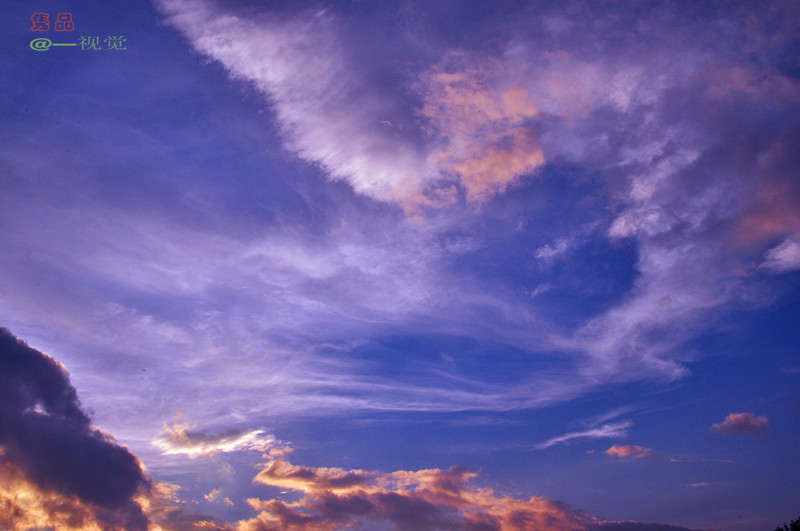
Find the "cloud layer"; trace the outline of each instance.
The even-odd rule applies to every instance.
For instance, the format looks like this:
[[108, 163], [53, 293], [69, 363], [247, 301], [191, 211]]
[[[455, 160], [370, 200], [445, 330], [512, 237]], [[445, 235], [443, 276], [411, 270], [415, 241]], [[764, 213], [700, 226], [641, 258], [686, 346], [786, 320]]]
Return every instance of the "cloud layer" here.
[[589, 516], [542, 498], [522, 500], [496, 496], [491, 490], [477, 488], [469, 484], [475, 473], [463, 468], [455, 467], [445, 470], [398, 471], [391, 474], [334, 468], [315, 468], [296, 466], [281, 458], [266, 463], [255, 479], [256, 482], [297, 491], [304, 495], [299, 502], [287, 503], [276, 500], [249, 500], [250, 505], [260, 511], [259, 516], [247, 522], [240, 523], [240, 529], [331, 530], [346, 527], [365, 529], [389, 524], [393, 529], [490, 530], [578, 530], [592, 520]]
[[[474, 484], [477, 473], [461, 466], [389, 473], [332, 467], [311, 467], [292, 464], [285, 456], [293, 450], [291, 446], [267, 448], [275, 439], [258, 430], [211, 434], [190, 429], [188, 424], [173, 425], [157, 440], [167, 451], [194, 456], [246, 449], [256, 449], [267, 459], [252, 482], [289, 491], [302, 496], [297, 500], [248, 498], [247, 503], [258, 515], [228, 523], [186, 508], [186, 500], [180, 501], [178, 486], [153, 481], [145, 475], [137, 459], [109, 436], [92, 427], [67, 376], [66, 369], [54, 359], [28, 346], [4, 330], [0, 330], [0, 381], [3, 394], [0, 440], [0, 525], [13, 530], [46, 527], [68, 530], [145, 529], [156, 531], [182, 531], [190, 528], [223, 531], [316, 531], [342, 529], [454, 530], [515, 531], [534, 529], [543, 531], [622, 530], [678, 530], [684, 528], [631, 522], [604, 522], [560, 503], [537, 496], [524, 500], [500, 495]], [[601, 424], [597, 429], [571, 433], [548, 442], [548, 446], [580, 437], [600, 438], [623, 435], [631, 423]], [[614, 446], [606, 452], [620, 457], [645, 458], [651, 450], [640, 446]], [[734, 413], [725, 421], [740, 427], [745, 423], [766, 424], [766, 418]], [[217, 488], [202, 496], [206, 501], [235, 505]], [[20, 451], [21, 437], [27, 430], [39, 438], [29, 451]], [[36, 416], [41, 422], [33, 425], [28, 416]]]
[[[2, 124], [0, 218], [0, 315], [37, 344], [62, 353], [95, 416], [158, 471], [210, 467], [213, 459], [186, 460], [191, 454], [250, 460], [271, 438], [254, 428], [301, 430], [305, 423], [344, 418], [339, 437], [367, 444], [348, 423], [372, 414], [384, 421], [441, 415], [446, 421], [489, 410], [497, 424], [481, 433], [464, 429], [473, 447], [543, 449], [524, 463], [527, 471], [556, 454], [578, 459], [579, 443], [619, 442], [633, 427], [610, 419], [577, 428], [574, 419], [633, 400], [676, 409], [668, 383], [677, 379], [704, 394], [703, 369], [730, 354], [719, 332], [742, 335], [742, 365], [753, 369], [788, 344], [795, 305], [775, 304], [795, 295], [800, 241], [798, 11], [793, 2], [768, 2], [768, 6], [660, 3], [604, 5], [587, 3], [443, 2], [260, 3], [164, 0], [157, 13], [135, 1], [106, 11], [106, 21], [123, 17], [141, 32], [136, 53], [75, 58], [53, 69], [30, 68], [29, 59], [9, 56], [0, 69], [23, 82], [2, 89], [10, 115]], [[75, 411], [56, 413], [35, 402], [5, 417], [61, 425], [88, 426]], [[58, 474], [37, 470], [39, 451], [21, 434], [14, 463], [32, 479]], [[732, 434], [761, 430], [754, 418], [721, 422]], [[778, 317], [753, 327], [739, 325], [769, 305]], [[174, 425], [156, 435], [179, 410], [203, 427]], [[660, 416], [642, 413], [636, 427], [654, 430]], [[423, 422], [417, 428], [444, 442], [451, 435]], [[513, 414], [528, 421], [508, 426], [508, 438], [497, 426]], [[787, 425], [768, 400], [770, 424]], [[616, 447], [615, 457], [635, 456], [634, 445]], [[742, 370], [740, 404], [752, 391]], [[776, 348], [763, 350], [752, 344], [768, 336]], [[371, 467], [399, 468], [389, 455]], [[600, 466], [620, 468], [614, 459], [595, 460]], [[635, 504], [622, 496], [608, 505]], [[775, 392], [786, 382], [771, 376]], [[663, 452], [681, 451], [665, 440]], [[726, 440], [704, 434], [722, 448]]]
[[[233, 76], [255, 84], [272, 102], [298, 153], [321, 164], [332, 176], [347, 180], [357, 192], [403, 205], [444, 206], [462, 198], [471, 203], [486, 203], [551, 160], [601, 170], [609, 195], [608, 209], [615, 212], [602, 236], [616, 245], [625, 240], [636, 243], [638, 277], [625, 298], [578, 328], [526, 347], [533, 349], [554, 348], [586, 355], [580, 374], [588, 380], [677, 379], [688, 374], [676, 350], [715, 312], [729, 305], [759, 304], [758, 298], [742, 282], [742, 271], [755, 272], [754, 254], [763, 253], [760, 269], [778, 274], [796, 270], [796, 216], [789, 214], [800, 202], [792, 168], [797, 156], [788, 146], [798, 133], [781, 121], [782, 111], [795, 110], [800, 102], [797, 81], [766, 60], [760, 68], [741, 49], [716, 49], [702, 31], [677, 42], [673, 32], [720, 16], [730, 23], [714, 39], [736, 42], [746, 25], [752, 54], [766, 54], [749, 8], [732, 6], [718, 14], [699, 9], [689, 18], [674, 5], [652, 6], [637, 14], [621, 11], [633, 28], [616, 44], [612, 23], [599, 21], [598, 8], [583, 7], [567, 14], [543, 6], [520, 15], [519, 21], [497, 31], [503, 45], [495, 55], [456, 49], [443, 50], [441, 59], [403, 76], [404, 90], [378, 92], [367, 81], [374, 73], [353, 63], [346, 23], [332, 10], [248, 19], [211, 1], [192, 5], [173, 0], [160, 2], [169, 22], [179, 29], [199, 52], [221, 63]], [[390, 110], [415, 116], [416, 133], [379, 129]], [[546, 261], [564, 252], [569, 233], [535, 254]], [[401, 96], [410, 92], [418, 103], [410, 108]], [[777, 208], [779, 221], [761, 218]], [[769, 102], [776, 112], [756, 113]], [[766, 245], [777, 237], [784, 241], [770, 249]], [[312, 68], [317, 74], [309, 81], [303, 74]], [[598, 55], [597, 41], [610, 49]], [[788, 37], [779, 31], [775, 47]]]

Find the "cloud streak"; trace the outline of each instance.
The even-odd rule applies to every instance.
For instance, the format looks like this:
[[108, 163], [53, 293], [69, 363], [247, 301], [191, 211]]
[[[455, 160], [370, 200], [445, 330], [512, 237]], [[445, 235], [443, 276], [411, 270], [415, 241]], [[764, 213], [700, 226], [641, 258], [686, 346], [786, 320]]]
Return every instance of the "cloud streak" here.
[[633, 423], [629, 421], [623, 421], [621, 422], [607, 423], [599, 426], [580, 431], [570, 432], [560, 436], [555, 437], [535, 446], [535, 449], [541, 450], [577, 439], [593, 439], [616, 438], [623, 438], [627, 436], [628, 430], [632, 427]]

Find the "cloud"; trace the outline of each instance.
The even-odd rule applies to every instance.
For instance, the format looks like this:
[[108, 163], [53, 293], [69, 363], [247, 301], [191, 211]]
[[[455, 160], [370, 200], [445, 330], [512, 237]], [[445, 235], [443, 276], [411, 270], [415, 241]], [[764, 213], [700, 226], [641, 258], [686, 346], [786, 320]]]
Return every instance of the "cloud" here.
[[623, 459], [635, 459], [648, 458], [652, 456], [652, 449], [636, 445], [612, 445], [605, 453], [608, 455], [614, 455], [619, 458]]
[[91, 505], [98, 508], [97, 514], [125, 514], [133, 529], [145, 529], [146, 518], [133, 498], [137, 493], [148, 488], [149, 483], [137, 458], [108, 435], [93, 427], [89, 416], [82, 410], [74, 387], [70, 384], [66, 369], [52, 358], [28, 346], [0, 327], [0, 446], [4, 450], [1, 459], [13, 464], [12, 478], [25, 477], [43, 491], [54, 492], [69, 499], [70, 506]]
[[0, 529], [21, 529], [45, 528], [69, 530], [103, 531], [109, 529], [178, 531], [195, 522], [215, 522], [212, 518], [183, 511], [173, 504], [177, 487], [155, 481], [147, 477], [138, 458], [116, 442], [112, 436], [92, 426], [91, 419], [82, 409], [75, 389], [71, 384], [65, 367], [53, 358], [29, 346], [0, 327]]
[[[151, 526], [148, 531], [184, 531], [195, 530], [218, 531], [234, 531], [234, 526], [208, 515], [185, 508], [185, 502], [178, 498], [179, 487], [169, 483], [159, 482], [154, 484], [150, 492], [137, 498], [150, 520]], [[214, 497], [210, 500], [205, 495], [206, 501], [216, 501], [219, 497]], [[229, 500], [225, 498], [222, 502], [227, 505]], [[215, 490], [208, 494], [215, 494]]]
[[[675, 379], [687, 374], [682, 343], [737, 301], [738, 287], [748, 281], [731, 273], [743, 261], [731, 243], [744, 216], [773, 212], [764, 222], [772, 247], [791, 233], [797, 186], [791, 178], [793, 135], [772, 136], [794, 112], [793, 103], [759, 81], [768, 69], [735, 54], [720, 57], [719, 47], [702, 40], [708, 20], [645, 8], [623, 36], [589, 8], [563, 14], [563, 31], [524, 31], [492, 51], [433, 51], [426, 63], [403, 74], [417, 107], [396, 109], [391, 91], [377, 91], [342, 39], [343, 23], [333, 10], [240, 16], [227, 4], [163, 2], [166, 16], [205, 57], [218, 59], [230, 74], [268, 95], [289, 148], [366, 195], [389, 201], [413, 201], [441, 169], [478, 202], [505, 188], [510, 198], [527, 172], [572, 168], [575, 174], [557, 175], [570, 189], [589, 174], [600, 180], [600, 191], [587, 199], [602, 202], [601, 232], [590, 235], [631, 249], [632, 288], [612, 297], [572, 329], [542, 319], [516, 298], [512, 280], [529, 269], [524, 260], [496, 260], [496, 275], [483, 275], [483, 253], [464, 253], [457, 263], [434, 242], [443, 232], [463, 228], [477, 248], [490, 237], [442, 209], [440, 225], [414, 235], [385, 212], [354, 210], [339, 233], [280, 215], [285, 232], [242, 212], [270, 210], [285, 198], [236, 202], [200, 227], [177, 208], [167, 216], [151, 210], [101, 208], [95, 203], [28, 202], [24, 194], [6, 194], [3, 216], [12, 217], [11, 203], [25, 205], [6, 226], [3, 276], [9, 280], [1, 311], [31, 329], [46, 330], [56, 342], [92, 345], [94, 355], [113, 356], [112, 367], [132, 363], [148, 368], [141, 378], [109, 378], [106, 366], [88, 367], [86, 400], [105, 400], [119, 430], [149, 429], [185, 407], [204, 426], [239, 411], [250, 420], [278, 410], [282, 416], [360, 409], [442, 411], [531, 407], [567, 400], [599, 385], [643, 378]], [[454, 351], [455, 369], [428, 371], [420, 352], [408, 352], [408, 365], [419, 372], [399, 375], [376, 343], [396, 333], [475, 339], [479, 349], [495, 339], [531, 354], [514, 383], [495, 381], [480, 369], [469, 372]], [[227, 167], [214, 167], [196, 180], [158, 180], [158, 190], [176, 190], [175, 196], [214, 195], [202, 186], [215, 171], [229, 181]], [[407, 112], [424, 124], [424, 142], [414, 143], [399, 129], [394, 115]], [[730, 68], [706, 69], [708, 57], [755, 64], [735, 86]], [[307, 206], [323, 218], [345, 215], [348, 207], [320, 205], [312, 197]], [[542, 217], [558, 219], [561, 206], [530, 201], [523, 209], [542, 209]], [[150, 138], [134, 154], [142, 155], [164, 147]], [[156, 195], [138, 191], [132, 204], [151, 205]], [[665, 40], [686, 23], [687, 42]], [[27, 217], [26, 210], [45, 205], [49, 216]], [[708, 93], [709, 78], [718, 86], [748, 88]], [[540, 370], [540, 352], [567, 354], [546, 358], [547, 370]], [[32, 184], [51, 173], [31, 168]], [[107, 200], [84, 187], [74, 195]], [[747, 259], [756, 261], [768, 249], [757, 247]], [[163, 173], [179, 175], [180, 158]], [[554, 166], [536, 168], [539, 153]], [[31, 254], [47, 258], [34, 263], [20, 258]], [[553, 297], [540, 297], [543, 314]], [[293, 180], [277, 171], [271, 181]], [[575, 293], [575, 305], [583, 308], [583, 294]], [[553, 246], [563, 235], [555, 234], [546, 238]], [[604, 267], [603, 253], [590, 258]], [[145, 412], [126, 406], [138, 400]], [[205, 218], [205, 208], [189, 215]], [[476, 143], [485, 132], [489, 143]]]
[[226, 505], [231, 506], [235, 505], [234, 502], [227, 497], [222, 497], [222, 488], [217, 488], [212, 490], [208, 493], [202, 496], [208, 502], [214, 502], [221, 503]]
[[504, 78], [506, 66], [500, 61], [479, 61], [462, 53], [450, 53], [442, 62], [423, 74], [416, 87], [422, 96], [424, 102], [419, 114], [424, 119], [435, 147], [428, 159], [439, 171], [457, 178], [466, 191], [467, 202], [483, 202], [504, 191], [515, 179], [530, 174], [545, 162], [544, 155], [531, 126], [533, 121], [540, 114], [527, 87]]
[[[521, 15], [518, 28], [495, 53], [437, 48], [441, 58], [405, 75], [406, 89], [420, 101], [412, 111], [425, 135], [406, 163], [402, 150], [396, 161], [371, 159], [369, 167], [386, 188], [364, 186], [358, 170], [339, 159], [324, 167], [335, 176], [339, 170], [357, 191], [389, 202], [439, 204], [463, 192], [468, 202], [483, 203], [552, 161], [600, 174], [609, 218], [603, 235], [614, 247], [628, 240], [635, 249], [635, 278], [628, 292], [574, 329], [551, 334], [548, 341], [527, 340], [522, 348], [560, 350], [581, 355], [571, 380], [588, 389], [595, 382], [619, 382], [650, 378], [672, 381], [687, 375], [687, 353], [679, 347], [733, 305], [757, 305], [769, 297], [739, 272], [752, 270], [752, 253], [765, 253], [762, 268], [774, 272], [793, 271], [797, 265], [796, 234], [799, 228], [800, 192], [796, 178], [798, 129], [785, 126], [783, 116], [796, 114], [798, 85], [770, 64], [756, 65], [747, 55], [721, 50], [716, 42], [739, 42], [744, 33], [752, 53], [766, 53], [760, 32], [774, 34], [753, 10], [732, 6], [712, 15], [729, 23], [716, 29], [713, 43], [702, 30], [713, 16], [704, 12], [689, 17], [673, 6], [647, 8], [635, 16], [622, 9], [618, 16], [629, 19], [633, 29], [620, 37], [610, 22], [600, 22], [599, 8], [586, 7], [567, 13], [542, 6], [531, 20]], [[258, 32], [297, 27], [294, 19], [263, 18], [249, 31], [234, 32], [244, 21], [208, 3], [195, 8], [176, 0], [162, 4], [170, 19], [202, 53], [221, 61], [230, 72], [262, 84], [275, 101], [279, 120], [288, 125], [300, 110], [281, 114], [283, 78], [272, 85], [275, 58], [248, 61]], [[357, 85], [370, 101], [374, 95], [363, 83], [367, 73], [347, 60], [347, 44], [335, 37], [342, 28], [334, 15], [305, 19], [324, 22], [327, 47], [316, 55], [325, 62], [345, 66], [349, 79], [333, 82], [341, 73], [323, 73], [295, 93], [304, 101], [315, 87], [333, 84], [342, 95]], [[340, 121], [354, 132], [335, 136], [336, 153], [352, 153], [362, 134], [383, 118], [370, 117], [369, 102]], [[303, 66], [307, 50], [317, 50], [313, 34], [303, 27], [293, 33], [302, 44], [284, 46], [288, 57], [301, 50], [296, 63]], [[567, 253], [569, 237], [557, 237], [534, 254], [548, 262]], [[323, 94], [315, 99], [351, 111], [346, 100]], [[313, 115], [323, 132], [335, 112], [327, 109]], [[771, 237], [786, 241], [771, 250], [762, 248]], [[409, 137], [393, 138], [398, 147], [410, 146]], [[688, 38], [677, 42], [673, 36], [678, 27]], [[784, 28], [774, 43], [789, 40]], [[308, 154], [310, 160], [325, 160], [324, 154]], [[391, 96], [381, 95], [382, 104], [390, 105]]]
[[[153, 483], [150, 489], [137, 495], [137, 502], [146, 514], [152, 529], [162, 531], [184, 531], [190, 529], [222, 531], [331, 531], [344, 528], [370, 529], [388, 526], [400, 530], [428, 529], [490, 531], [521, 531], [531, 529], [546, 531], [618, 530], [643, 531], [682, 531], [680, 527], [630, 522], [604, 522], [557, 502], [538, 497], [522, 500], [496, 495], [491, 489], [479, 488], [471, 483], [477, 474], [461, 467], [387, 473], [292, 465], [280, 457], [265, 464], [253, 481], [266, 485], [290, 489], [302, 495], [298, 501], [289, 503], [275, 499], [248, 498], [248, 504], [258, 512], [257, 516], [234, 522], [226, 522], [181, 507], [177, 499], [178, 487], [165, 483]], [[109, 528], [132, 529], [125, 513], [110, 511], [80, 501], [77, 497], [50, 491], [29, 480], [14, 463], [0, 461], [0, 525], [12, 529], [52, 528], [67, 530], [101, 531]], [[231, 504], [229, 498], [221, 498], [221, 489], [215, 489], [203, 497], [207, 500]]]
[[535, 257], [548, 263], [550, 263], [567, 252], [571, 243], [568, 239], [557, 239], [556, 241], [547, 244], [539, 248], [535, 253]]
[[238, 530], [262, 529], [329, 530], [345, 527], [368, 528], [372, 526], [391, 525], [398, 529], [521, 530], [525, 529], [556, 530], [576, 530], [593, 521], [589, 516], [558, 503], [535, 497], [525, 501], [496, 496], [490, 489], [479, 489], [470, 484], [476, 473], [460, 467], [384, 473], [334, 468], [313, 468], [293, 465], [282, 458], [266, 463], [254, 481], [267, 485], [291, 489], [303, 494], [303, 499], [293, 503], [271, 500], [249, 499], [248, 503], [260, 512], [256, 518], [238, 523]]
[[627, 436], [629, 428], [633, 425], [631, 421], [623, 421], [621, 422], [609, 423], [581, 431], [572, 432], [550, 439], [543, 443], [536, 445], [535, 448], [541, 450], [576, 439], [588, 438], [589, 439], [616, 438], [623, 438]]
[[732, 413], [728, 415], [722, 423], [712, 425], [712, 429], [721, 433], [728, 435], [743, 435], [747, 434], [758, 435], [766, 435], [768, 427], [768, 418], [764, 416], [755, 417], [750, 411], [745, 413]]
[[[107, 436], [92, 428], [62, 365], [46, 355], [29, 347], [3, 329], [0, 333], [0, 389], [3, 398], [0, 413], [0, 525], [12, 529], [50, 527], [63, 530], [148, 529], [167, 531], [202, 529], [221, 531], [276, 530], [332, 530], [344, 527], [367, 528], [390, 525], [398, 529], [520, 530], [531, 529], [554, 531], [582, 530], [599, 520], [557, 502], [538, 497], [522, 500], [496, 495], [492, 490], [472, 485], [475, 473], [463, 467], [409, 471], [383, 472], [294, 465], [285, 459], [291, 447], [264, 448], [275, 439], [263, 437], [261, 430], [210, 435], [189, 430], [186, 424], [168, 427], [163, 437], [179, 453], [216, 451], [256, 447], [270, 457], [252, 481], [265, 485], [294, 491], [302, 496], [297, 502], [248, 498], [248, 504], [259, 513], [253, 518], [227, 523], [182, 508], [177, 496], [178, 486], [146, 479], [137, 459]], [[219, 487], [202, 496], [207, 501], [233, 505]], [[620, 431], [606, 424], [594, 432], [566, 435], [563, 439]], [[26, 431], [38, 438], [34, 441], [25, 438]], [[31, 423], [30, 416], [40, 419], [40, 423]], [[24, 440], [31, 448], [19, 449]], [[134, 466], [134, 474], [125, 465]]]
[[[773, 243], [785, 237], [783, 245], [788, 246], [784, 251], [791, 262], [791, 244], [786, 244], [787, 241], [798, 242], [800, 238], [800, 182], [790, 177], [800, 162], [800, 156], [795, 147], [800, 139], [800, 127], [776, 133], [759, 153], [752, 170], [753, 177], [747, 189], [748, 193], [746, 205], [736, 225], [737, 240], [741, 245], [749, 247]], [[783, 271], [781, 252], [778, 252], [777, 261], [774, 265]], [[787, 100], [776, 95], [775, 101]], [[794, 91], [796, 95], [797, 89], [795, 84]]]
[[689, 531], [682, 527], [662, 524], [644, 524], [636, 522], [605, 522], [560, 503], [539, 497], [522, 500], [497, 495], [490, 489], [476, 487], [471, 483], [477, 474], [465, 468], [433, 469], [387, 473], [336, 468], [316, 468], [293, 465], [281, 457], [266, 463], [254, 480], [259, 483], [293, 490], [304, 495], [299, 501], [288, 503], [277, 500], [248, 499], [248, 503], [260, 513], [256, 518], [237, 522], [237, 531], [272, 530], [318, 531], [345, 528], [367, 529], [382, 528], [388, 525], [400, 530], [422, 529], [520, 531], [534, 529], [542, 531], [592, 530], [597, 531]]
[[207, 501], [211, 502], [215, 501], [220, 498], [220, 497], [222, 493], [222, 489], [221, 488], [217, 488], [204, 495], [203, 498]]
[[[456, 184], [462, 187], [469, 203], [485, 202], [505, 190], [512, 182], [544, 165], [544, 155], [530, 124], [539, 114], [527, 86], [508, 78], [503, 62], [475, 61], [473, 57], [457, 52], [448, 54], [441, 62], [422, 73], [404, 89], [416, 94], [423, 102], [413, 113], [421, 126], [409, 120], [410, 132], [394, 125], [398, 113], [413, 114], [400, 103], [404, 94], [383, 95], [369, 84], [369, 76], [354, 61], [335, 16], [327, 10], [310, 11], [297, 15], [280, 17], [264, 13], [246, 18], [209, 1], [159, 0], [159, 4], [169, 23], [179, 29], [199, 52], [221, 63], [234, 78], [250, 83], [269, 99], [281, 124], [286, 144], [303, 158], [318, 164], [333, 178], [347, 181], [356, 191], [376, 199], [398, 203], [411, 213], [420, 205], [434, 206], [452, 203], [457, 195]], [[427, 146], [419, 146], [416, 137], [426, 135]]]
[[221, 63], [234, 78], [250, 83], [268, 98], [274, 109], [289, 147], [304, 158], [321, 166], [335, 179], [345, 180], [358, 192], [377, 199], [404, 202], [419, 198], [430, 170], [422, 155], [411, 142], [397, 137], [397, 129], [388, 126], [398, 113], [397, 102], [383, 96], [373, 89], [349, 56], [332, 14], [320, 8], [282, 18], [265, 13], [240, 16], [208, 1], [163, 0], [158, 2], [168, 21], [182, 32], [199, 52]]
[[[0, 457], [0, 528], [10, 530], [54, 529], [60, 531], [94, 531], [147, 529], [151, 531], [187, 531], [191, 529], [212, 531], [234, 531], [234, 527], [207, 515], [187, 510], [177, 503], [177, 486], [161, 482], [152, 482], [147, 489], [137, 493], [135, 501], [139, 510], [137, 515], [125, 509], [110, 509], [82, 500], [77, 496], [49, 489], [34, 481], [14, 463]], [[232, 502], [227, 497], [221, 502], [229, 506]]]
[[194, 425], [187, 423], [182, 424], [164, 425], [164, 432], [152, 440], [152, 444], [160, 449], [164, 455], [184, 454], [192, 458], [200, 456], [213, 456], [219, 453], [225, 453], [246, 450], [252, 450], [264, 452], [275, 442], [274, 436], [266, 434], [263, 430], [230, 430], [220, 433], [211, 433], [193, 430]]
[[780, 244], [765, 253], [765, 258], [760, 267], [767, 269], [774, 273], [783, 273], [795, 271], [800, 269], [800, 243], [790, 238], [785, 240]]
[[130, 524], [129, 529], [145, 529], [145, 527], [127, 519], [128, 513], [104, 509], [96, 504], [84, 502], [77, 496], [49, 489], [34, 481], [14, 463], [0, 458], [0, 528], [11, 530], [46, 529], [101, 531], [109, 528], [120, 529]]

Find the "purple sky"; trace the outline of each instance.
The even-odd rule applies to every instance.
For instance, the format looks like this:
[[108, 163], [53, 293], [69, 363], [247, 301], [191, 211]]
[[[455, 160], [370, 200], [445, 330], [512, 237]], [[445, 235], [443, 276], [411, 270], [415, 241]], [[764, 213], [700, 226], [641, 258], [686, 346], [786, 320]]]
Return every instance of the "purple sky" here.
[[[314, 2], [170, 0], [97, 4], [48, 0], [41, 3], [11, 2], [4, 13], [0, 135], [0, 328], [0, 447], [0, 526], [12, 529], [330, 529], [769, 530], [800, 515], [800, 76], [800, 5], [796, 2]], [[82, 49], [82, 37], [123, 37], [124, 49]], [[35, 37], [76, 44], [37, 52], [29, 45]], [[55, 31], [56, 13], [71, 13], [75, 31]], [[49, 13], [49, 31], [31, 31], [33, 13]]]

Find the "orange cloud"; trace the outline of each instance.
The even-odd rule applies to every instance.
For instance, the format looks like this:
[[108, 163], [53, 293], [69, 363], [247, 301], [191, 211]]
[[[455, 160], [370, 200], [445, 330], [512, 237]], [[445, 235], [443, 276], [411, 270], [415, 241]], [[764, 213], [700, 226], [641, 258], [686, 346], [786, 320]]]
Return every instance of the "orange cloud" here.
[[[142, 488], [135, 498], [136, 507], [141, 509], [141, 513], [134, 514], [127, 508], [107, 509], [85, 501], [74, 495], [64, 494], [38, 485], [18, 466], [11, 462], [0, 462], [0, 530], [19, 531], [34, 529], [54, 529], [60, 531], [97, 531], [147, 529], [151, 531], [182, 531], [187, 529], [225, 531], [234, 531], [234, 527], [218, 521], [211, 517], [184, 510], [177, 505], [177, 487], [167, 483], [153, 483], [146, 489]], [[139, 525], [143, 513], [146, 520]], [[229, 500], [225, 498], [222, 502], [228, 504]]]
[[574, 511], [558, 503], [536, 497], [525, 500], [496, 496], [492, 490], [476, 488], [470, 484], [476, 473], [460, 467], [388, 473], [296, 466], [281, 458], [266, 463], [254, 481], [267, 485], [291, 489], [305, 494], [302, 499], [293, 503], [271, 500], [248, 499], [248, 503], [261, 513], [255, 518], [239, 522], [237, 530], [271, 529], [315, 531], [389, 523], [399, 529], [490, 529], [510, 531], [528, 529], [561, 531], [583, 529], [594, 520], [582, 513]]
[[614, 455], [619, 458], [624, 458], [637, 459], [652, 457], [652, 449], [636, 445], [612, 445], [605, 453], [608, 455]]
[[[61, 493], [41, 486], [32, 480], [13, 462], [0, 462], [0, 529], [17, 530], [25, 530], [35, 528], [48, 528], [62, 530], [104, 531], [132, 525], [132, 521], [139, 519], [140, 515], [133, 515], [124, 508], [117, 510], [105, 509], [97, 505], [81, 501], [78, 496]], [[139, 527], [126, 527], [133, 530]]]

